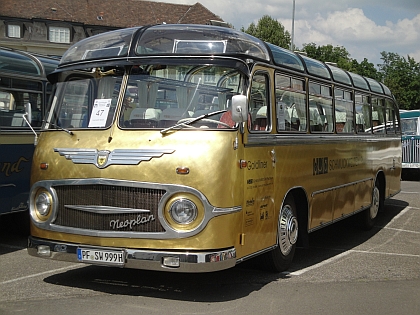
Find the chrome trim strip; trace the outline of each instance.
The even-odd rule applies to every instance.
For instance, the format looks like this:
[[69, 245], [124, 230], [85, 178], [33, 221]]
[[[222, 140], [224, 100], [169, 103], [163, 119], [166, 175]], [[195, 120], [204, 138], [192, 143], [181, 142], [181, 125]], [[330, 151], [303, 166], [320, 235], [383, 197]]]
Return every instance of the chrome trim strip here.
[[308, 134], [304, 133], [288, 134], [271, 134], [267, 133], [265, 134], [249, 134], [247, 142], [245, 146], [285, 145], [320, 144], [325, 145], [325, 142], [331, 143], [356, 142], [361, 143], [359, 142], [372, 143], [370, 142], [392, 141], [401, 142], [401, 138], [395, 135], [382, 135], [378, 136], [369, 134], [368, 135], [322, 134]]
[[242, 210], [242, 206], [235, 206], [237, 207], [225, 208], [214, 208], [213, 213], [219, 213], [217, 214], [228, 213], [233, 213], [238, 212]]
[[64, 205], [64, 208], [65, 207], [76, 210], [94, 213], [104, 214], [121, 213], [121, 212], [126, 213], [139, 213], [137, 212], [146, 213], [150, 213], [150, 210], [142, 209], [122, 208], [107, 206], [98, 206], [78, 205]]
[[62, 148], [54, 148], [54, 152], [58, 153], [75, 164], [92, 164], [99, 168], [105, 168], [111, 165], [136, 165], [144, 161], [148, 161], [152, 159], [161, 157], [165, 154], [171, 154], [176, 151], [172, 149], [116, 149], [112, 151], [106, 151], [108, 150], [100, 151], [96, 149]]
[[[233, 247], [225, 249], [202, 251], [189, 251], [185, 250], [181, 251], [150, 250], [136, 249], [113, 248], [84, 245], [81, 247], [86, 248], [102, 250], [124, 250], [126, 257], [126, 261], [123, 267], [128, 268], [159, 271], [178, 272], [211, 272], [223, 270], [233, 267], [237, 263], [236, 254], [236, 249]], [[77, 258], [77, 244], [58, 242], [35, 238], [29, 235], [28, 242], [28, 254], [35, 257], [53, 260], [81, 263]], [[180, 262], [180, 266], [175, 268], [171, 267], [163, 266], [162, 262], [164, 257], [173, 257], [178, 258]], [[50, 249], [50, 256], [38, 255], [37, 250], [37, 246], [48, 246]], [[210, 260], [215, 256], [219, 257], [219, 260]]]

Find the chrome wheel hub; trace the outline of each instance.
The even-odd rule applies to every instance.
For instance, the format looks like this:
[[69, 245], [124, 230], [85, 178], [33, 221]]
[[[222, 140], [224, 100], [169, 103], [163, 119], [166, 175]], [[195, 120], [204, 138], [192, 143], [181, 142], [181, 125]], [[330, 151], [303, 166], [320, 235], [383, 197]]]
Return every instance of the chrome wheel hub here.
[[380, 193], [378, 187], [375, 186], [373, 192], [372, 200], [372, 204], [370, 208], [370, 216], [372, 219], [376, 218], [377, 215], [379, 210], [380, 200]]
[[292, 209], [289, 205], [285, 205], [282, 209], [280, 214], [279, 223], [279, 243], [280, 249], [283, 255], [288, 255], [292, 249], [293, 245], [296, 243], [298, 235], [298, 223], [297, 219], [294, 215]]

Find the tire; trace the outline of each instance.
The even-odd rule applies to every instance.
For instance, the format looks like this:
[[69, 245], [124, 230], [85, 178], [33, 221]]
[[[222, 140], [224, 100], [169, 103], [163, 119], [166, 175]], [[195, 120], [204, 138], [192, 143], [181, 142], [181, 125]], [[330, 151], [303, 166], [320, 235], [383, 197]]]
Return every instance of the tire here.
[[271, 251], [262, 256], [263, 259], [264, 269], [274, 272], [281, 272], [287, 270], [290, 266], [292, 262], [296, 248], [296, 244], [298, 237], [298, 225], [297, 212], [294, 200], [292, 196], [288, 195], [284, 201], [278, 218], [277, 241], [277, 247]]
[[380, 182], [376, 181], [372, 193], [372, 203], [370, 207], [362, 212], [361, 215], [361, 219], [362, 229], [367, 230], [368, 230], [372, 229], [376, 221], [379, 212], [383, 210], [384, 198], [382, 195], [379, 183]]

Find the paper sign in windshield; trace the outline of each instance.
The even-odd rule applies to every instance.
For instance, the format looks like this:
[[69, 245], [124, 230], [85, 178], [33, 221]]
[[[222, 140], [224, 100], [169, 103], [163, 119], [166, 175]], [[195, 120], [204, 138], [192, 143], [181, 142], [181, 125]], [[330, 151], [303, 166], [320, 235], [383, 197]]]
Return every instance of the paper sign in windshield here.
[[111, 99], [95, 99], [93, 108], [88, 127], [105, 127], [109, 111], [111, 104]]

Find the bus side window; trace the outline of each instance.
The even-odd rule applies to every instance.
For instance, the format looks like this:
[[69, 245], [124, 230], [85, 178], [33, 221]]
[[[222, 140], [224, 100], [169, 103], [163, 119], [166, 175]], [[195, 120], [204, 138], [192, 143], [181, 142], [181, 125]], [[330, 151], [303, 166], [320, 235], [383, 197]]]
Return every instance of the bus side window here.
[[335, 115], [336, 133], [353, 133], [355, 129], [354, 128], [353, 109], [352, 92], [351, 92], [336, 88], [334, 93], [335, 99]]
[[370, 133], [371, 131], [371, 123], [370, 125], [371, 119], [371, 110], [368, 96], [356, 93], [355, 98], [355, 103], [356, 115], [355, 119], [356, 123], [356, 129], [357, 133], [361, 134], [366, 133]]
[[389, 100], [386, 100], [385, 102], [386, 112], [386, 124], [387, 128], [386, 129], [387, 133], [391, 133], [392, 134], [397, 132], [398, 131], [398, 121], [396, 115], [396, 110], [393, 103]]
[[251, 88], [251, 92], [249, 102], [249, 110], [250, 116], [249, 130], [256, 131], [267, 131], [270, 129], [269, 120], [270, 114], [268, 98], [268, 78], [266, 74], [258, 73], [254, 75]]
[[385, 133], [385, 120], [384, 111], [383, 100], [375, 97], [372, 97], [372, 124], [373, 132], [376, 133]]
[[285, 131], [287, 132], [306, 131], [306, 100], [305, 85], [303, 80], [293, 78], [277, 73], [276, 74], [275, 81], [276, 91], [276, 110], [277, 130], [278, 132]]
[[310, 82], [309, 85], [310, 100], [309, 102], [310, 126], [310, 130], [314, 132], [333, 132], [333, 126], [332, 103], [332, 91], [330, 86], [325, 86], [314, 82]]

